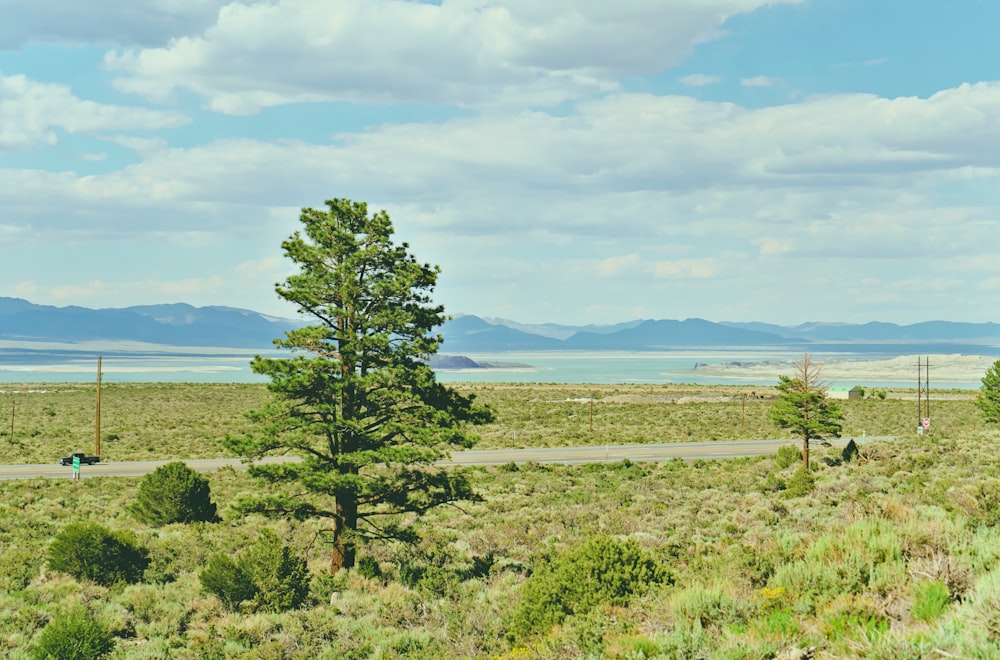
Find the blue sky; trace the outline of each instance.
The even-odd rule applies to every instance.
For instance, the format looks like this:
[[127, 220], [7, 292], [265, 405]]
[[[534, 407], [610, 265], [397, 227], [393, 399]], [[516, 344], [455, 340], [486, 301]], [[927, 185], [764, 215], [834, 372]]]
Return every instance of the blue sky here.
[[379, 0], [137, 0], [127, 5], [86, 0], [0, 0], [0, 294], [58, 306], [114, 307], [165, 302], [244, 307], [285, 316], [295, 313], [275, 296], [273, 286], [290, 272], [279, 243], [298, 227], [298, 209], [342, 196], [385, 208], [418, 259], [442, 266], [436, 297], [449, 311], [528, 322], [611, 323], [641, 317], [794, 323], [812, 321], [999, 321], [1000, 297], [1000, 47], [993, 33], [1000, 22], [1000, 2], [968, 0], [445, 0], [439, 3]]

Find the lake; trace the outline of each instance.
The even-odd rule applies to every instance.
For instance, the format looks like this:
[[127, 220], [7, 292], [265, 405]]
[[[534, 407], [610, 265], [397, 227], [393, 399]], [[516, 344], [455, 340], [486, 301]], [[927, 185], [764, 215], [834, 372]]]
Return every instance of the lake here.
[[[266, 378], [252, 373], [249, 363], [255, 352], [244, 349], [168, 347], [114, 343], [85, 345], [2, 342], [0, 346], [0, 383], [87, 382], [96, 380], [97, 356], [102, 355], [103, 382], [164, 382], [245, 383], [266, 382]], [[731, 362], [785, 361], [801, 359], [802, 352], [771, 351], [751, 348], [709, 349], [629, 353], [619, 352], [530, 352], [469, 355], [474, 361], [518, 365], [493, 369], [438, 370], [438, 380], [449, 383], [480, 382], [631, 384], [661, 384], [680, 383], [701, 384], [774, 385], [774, 379], [722, 377], [699, 373], [695, 366]], [[831, 385], [862, 385], [868, 387], [915, 387], [915, 381], [875, 381], [853, 380], [849, 382], [830, 381]], [[981, 381], [971, 380], [961, 382], [931, 383], [936, 387], [979, 389]], [[837, 359], [872, 359], [889, 357], [893, 354], [866, 354], [836, 353]], [[272, 350], [260, 350], [261, 355], [280, 355]], [[823, 361], [824, 354], [815, 353], [816, 359]]]

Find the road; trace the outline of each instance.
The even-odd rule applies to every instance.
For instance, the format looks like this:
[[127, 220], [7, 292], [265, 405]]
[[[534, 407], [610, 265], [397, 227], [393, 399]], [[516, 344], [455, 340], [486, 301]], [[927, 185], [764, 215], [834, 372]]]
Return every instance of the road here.
[[[781, 439], [700, 442], [516, 449], [476, 450], [453, 452], [450, 459], [438, 463], [447, 466], [482, 466], [532, 462], [570, 464], [616, 462], [626, 459], [636, 462], [660, 462], [677, 458], [685, 460], [705, 459], [711, 460], [774, 454], [781, 445], [800, 445], [799, 441], [787, 438]], [[112, 462], [81, 466], [81, 478], [99, 476], [134, 477], [148, 474], [169, 460]], [[73, 478], [72, 467], [54, 464], [0, 465], [0, 480], [28, 479], [33, 478]], [[190, 459], [183, 461], [193, 469], [203, 472], [211, 472], [227, 466], [242, 470], [247, 466], [239, 459], [222, 458], [218, 459]], [[292, 462], [299, 459], [292, 457], [270, 457], [259, 462], [264, 463]], [[891, 436], [853, 438], [859, 445], [866, 441], [892, 439]], [[841, 448], [852, 438], [841, 438], [830, 441], [833, 447]]]

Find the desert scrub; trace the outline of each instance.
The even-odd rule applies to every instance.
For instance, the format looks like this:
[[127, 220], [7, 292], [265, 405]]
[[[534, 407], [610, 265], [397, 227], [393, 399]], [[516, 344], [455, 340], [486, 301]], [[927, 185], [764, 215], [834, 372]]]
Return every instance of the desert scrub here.
[[92, 660], [107, 657], [115, 647], [115, 640], [105, 627], [100, 623], [86, 607], [76, 606], [54, 617], [41, 633], [31, 653], [32, 657], [41, 660]]
[[632, 540], [621, 542], [604, 536], [591, 539], [558, 554], [543, 554], [536, 559], [533, 570], [522, 590], [520, 603], [512, 619], [510, 630], [513, 639], [521, 639], [547, 630], [570, 615], [587, 613], [601, 603], [624, 605], [631, 597], [642, 593], [654, 584], [669, 583], [672, 579], [670, 573], [649, 556]]
[[306, 562], [281, 541], [271, 529], [263, 529], [255, 542], [234, 560], [224, 555], [214, 555], [199, 576], [199, 580], [204, 590], [218, 597], [228, 609], [235, 610], [245, 601], [250, 601], [252, 609], [270, 612], [279, 612], [297, 608], [305, 602], [310, 590], [310, 576]]
[[123, 582], [134, 583], [139, 581], [149, 563], [148, 552], [138, 544], [134, 536], [124, 531], [113, 532], [102, 526], [94, 523], [70, 523], [56, 536], [48, 550], [48, 565], [53, 570], [67, 573], [79, 579], [87, 579], [105, 586]]
[[208, 479], [181, 462], [171, 462], [158, 468], [141, 479], [139, 489], [131, 510], [136, 519], [151, 525], [163, 525], [173, 523], [212, 522], [216, 520], [216, 506], [211, 500], [211, 493]]

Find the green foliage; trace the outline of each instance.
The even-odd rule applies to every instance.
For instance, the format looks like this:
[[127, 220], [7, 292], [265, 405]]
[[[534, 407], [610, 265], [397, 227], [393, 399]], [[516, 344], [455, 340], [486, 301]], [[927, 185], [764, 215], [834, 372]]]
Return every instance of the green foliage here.
[[126, 532], [112, 532], [100, 525], [93, 523], [70, 523], [55, 537], [48, 550], [48, 561], [50, 569], [70, 574], [79, 579], [87, 579], [102, 585], [110, 585], [121, 582], [134, 583], [139, 581], [149, 563], [148, 552], [139, 546], [133, 536]]
[[820, 368], [812, 363], [808, 354], [796, 365], [797, 377], [791, 378], [783, 375], [779, 376], [780, 383], [776, 386], [779, 396], [771, 408], [771, 420], [780, 427], [791, 429], [803, 442], [803, 459], [805, 467], [809, 468], [809, 441], [815, 439], [820, 439], [828, 435], [839, 435], [842, 428], [840, 422], [844, 417], [838, 405], [826, 397], [825, 389], [816, 383]]
[[83, 606], [77, 606], [64, 613], [53, 618], [40, 635], [32, 651], [32, 657], [38, 660], [92, 660], [105, 657], [111, 653], [115, 646], [114, 636]]
[[977, 404], [983, 419], [989, 424], [1000, 424], [1000, 360], [997, 360], [987, 371], [981, 380], [982, 384], [977, 397]]
[[521, 601], [511, 621], [510, 632], [517, 639], [544, 632], [570, 615], [584, 614], [600, 604], [625, 605], [632, 596], [643, 593], [650, 585], [673, 581], [669, 572], [650, 557], [632, 540], [621, 542], [606, 536], [599, 536], [572, 547], [562, 554], [540, 556], [535, 567], [522, 589]]
[[310, 587], [310, 575], [305, 561], [299, 557], [269, 529], [263, 529], [255, 542], [235, 559], [219, 554], [212, 556], [207, 566], [198, 576], [204, 590], [217, 596], [227, 609], [236, 611], [243, 602], [251, 601], [250, 609], [272, 612], [281, 612], [300, 607], [308, 598]]
[[[432, 467], [452, 447], [470, 447], [476, 437], [466, 429], [466, 423], [490, 421], [490, 411], [454, 390], [438, 383], [427, 359], [438, 350], [439, 337], [431, 331], [445, 320], [442, 307], [430, 304], [439, 269], [416, 261], [405, 244], [393, 244], [393, 226], [385, 211], [369, 215], [366, 204], [338, 198], [327, 202], [327, 210], [303, 209], [300, 219], [304, 227], [281, 244], [299, 270], [277, 286], [277, 293], [317, 323], [291, 331], [274, 344], [291, 352], [291, 357], [253, 359], [253, 371], [268, 377], [272, 401], [250, 414], [257, 432], [227, 441], [230, 449], [252, 459], [273, 452], [300, 454], [305, 460], [299, 465], [256, 465], [250, 474], [272, 484], [298, 483], [317, 498], [272, 496], [245, 502], [242, 510], [300, 518], [323, 516], [334, 520], [334, 560], [349, 568], [355, 564], [355, 538], [369, 536], [374, 526], [358, 524], [373, 517], [424, 512], [441, 504], [474, 497], [471, 486], [463, 475]], [[397, 526], [378, 525], [377, 538], [399, 538], [408, 532]]]
[[801, 462], [802, 458], [802, 453], [800, 449], [791, 445], [785, 445], [778, 448], [775, 457], [775, 461], [779, 469], [785, 469], [795, 463]]
[[310, 578], [306, 562], [298, 556], [271, 531], [266, 528], [260, 532], [257, 541], [246, 550], [240, 557], [237, 564], [250, 579], [257, 591], [253, 599], [255, 607], [264, 611], [277, 612], [298, 608], [304, 603], [309, 593]]
[[257, 594], [257, 589], [250, 575], [228, 555], [216, 554], [211, 557], [206, 567], [199, 575], [199, 580], [204, 590], [216, 596], [228, 610], [236, 611], [241, 603], [253, 599]]
[[910, 612], [916, 619], [928, 622], [936, 620], [944, 611], [951, 599], [947, 585], [939, 580], [922, 580], [915, 583], [913, 589], [914, 601]]
[[172, 462], [157, 468], [153, 473], [142, 478], [136, 499], [131, 508], [132, 513], [139, 521], [154, 525], [162, 525], [174, 523], [211, 522], [216, 520], [216, 505], [212, 502], [208, 479], [182, 462]]
[[358, 574], [369, 579], [381, 579], [383, 576], [381, 569], [378, 562], [375, 558], [368, 556], [359, 557], [356, 567]]
[[804, 466], [800, 466], [793, 475], [786, 483], [786, 489], [783, 493], [785, 497], [803, 497], [811, 493], [815, 487], [815, 479], [811, 472]]

